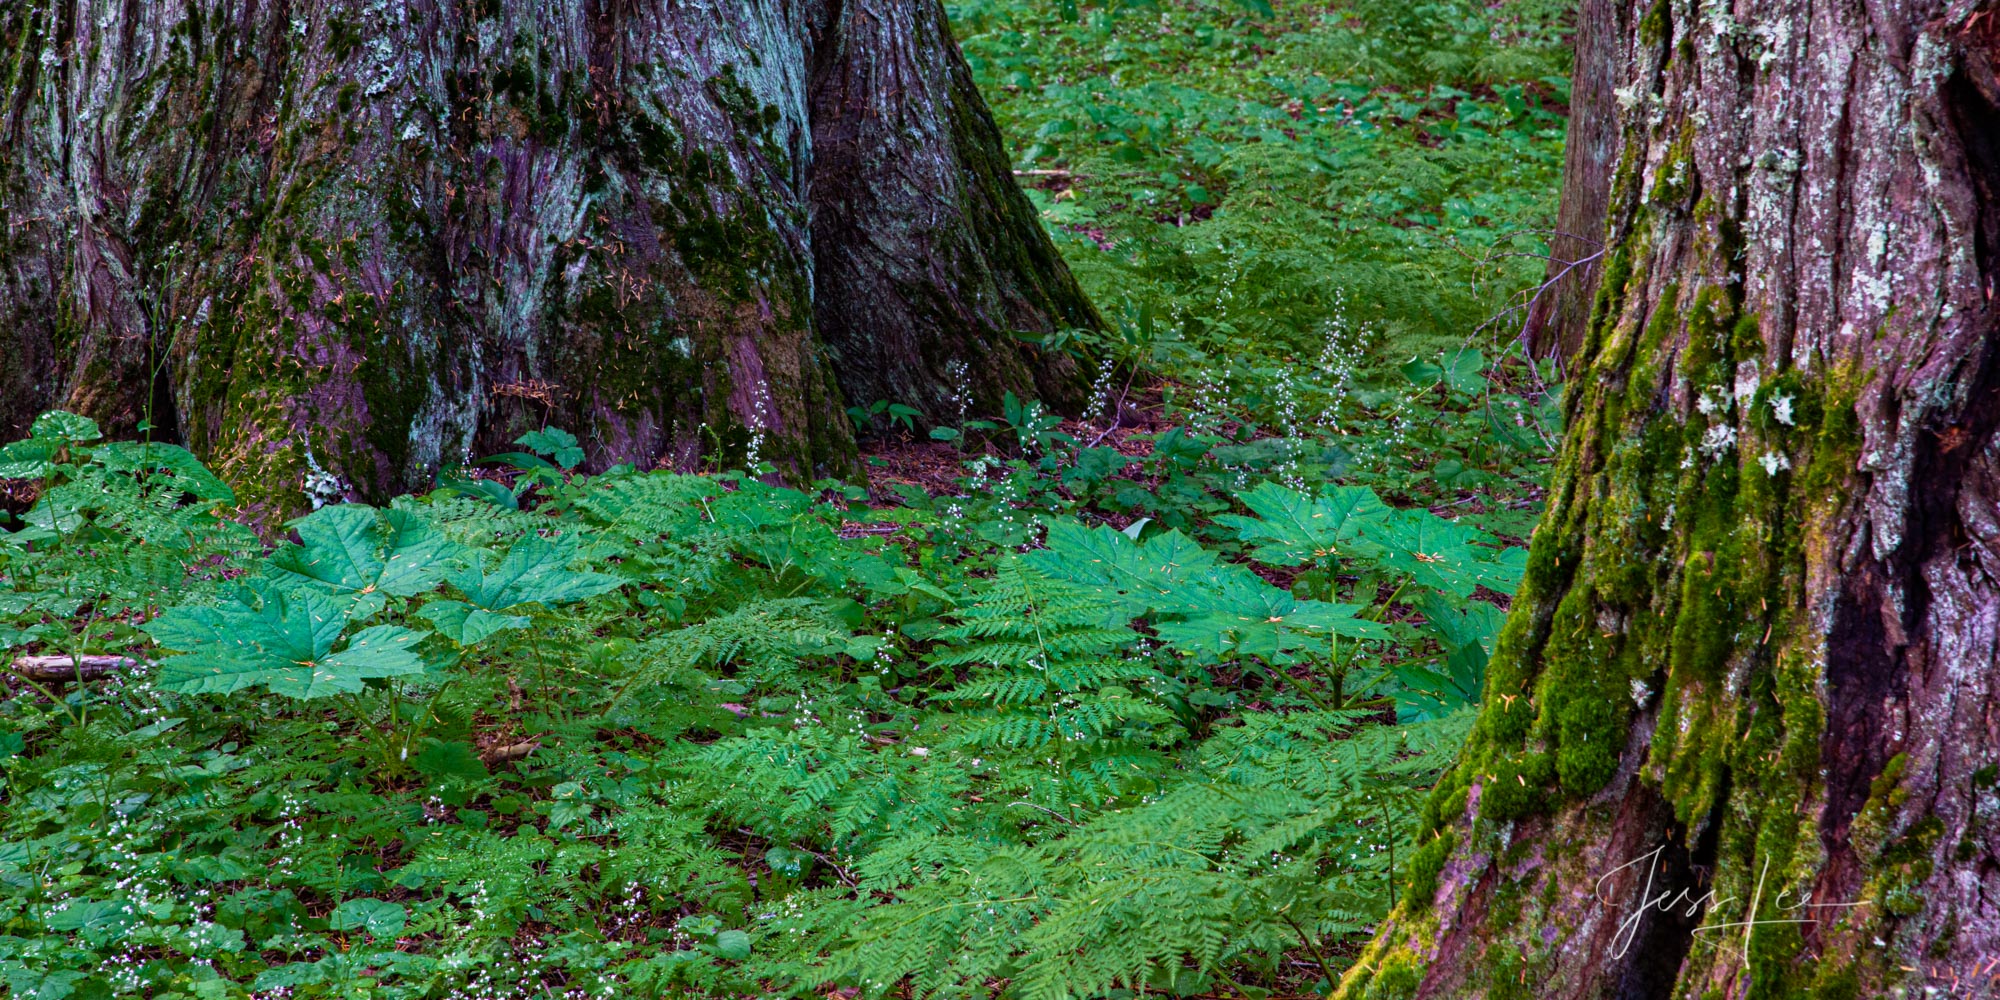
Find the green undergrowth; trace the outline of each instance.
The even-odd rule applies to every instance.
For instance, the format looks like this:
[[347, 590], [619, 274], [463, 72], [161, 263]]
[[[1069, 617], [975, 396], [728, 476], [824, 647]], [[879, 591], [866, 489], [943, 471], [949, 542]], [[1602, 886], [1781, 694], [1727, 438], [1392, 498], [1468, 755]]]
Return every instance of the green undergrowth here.
[[[960, 478], [943, 493], [617, 469], [586, 477], [574, 438], [553, 427], [521, 436], [519, 450], [383, 507], [325, 506], [267, 538], [238, 523], [240, 494], [171, 444], [104, 441], [89, 420], [52, 412], [0, 456], [0, 657], [128, 657], [92, 674], [9, 676], [0, 719], [0, 974], [17, 997], [1069, 997], [1322, 995], [1401, 893], [1435, 884], [1447, 851], [1413, 842], [1427, 796], [1463, 746], [1535, 518], [1563, 407], [1551, 372], [1520, 357], [1513, 306], [1543, 272], [1534, 228], [1552, 216], [1565, 90], [1560, 14], [1553, 4], [1072, 3], [1067, 0], [971, 0], [951, 6], [957, 33], [1059, 247], [1112, 326], [1047, 338], [1095, 367], [1093, 406], [1069, 422], [1019, 398], [930, 433], [960, 449]], [[905, 400], [847, 400], [865, 439], [913, 432]], [[1146, 434], [1109, 419], [1134, 403], [1153, 411]]]
[[[166, 444], [102, 443], [89, 420], [53, 412], [0, 454], [0, 477], [37, 482], [40, 498], [0, 540], [0, 644], [8, 655], [129, 656], [106, 677], [19, 677], [1, 708], [0, 971], [16, 996], [748, 996], [860, 995], [1098, 997], [1134, 990], [1300, 996], [1337, 979], [1346, 949], [1392, 905], [1422, 800], [1463, 741], [1489, 649], [1526, 555], [1479, 528], [1331, 481], [1305, 491], [1219, 462], [1226, 439], [1173, 432], [1092, 483], [1079, 443], [1049, 439], [1047, 458], [971, 456], [956, 493], [873, 507], [857, 487], [782, 488], [740, 475], [572, 471], [581, 453], [559, 429], [524, 435], [510, 480], [460, 479], [384, 507], [328, 506], [294, 522], [274, 546], [227, 518], [235, 495], [184, 451]], [[1146, 491], [1169, 517], [1114, 521], [1083, 498], [1117, 489]]]
[[[1017, 170], [1069, 264], [1112, 325], [1107, 336], [1083, 338], [1113, 366], [1104, 395], [1115, 398], [1137, 368], [1169, 377], [1168, 407], [1197, 416], [1225, 398], [1261, 433], [1285, 436], [1306, 425], [1342, 441], [1358, 475], [1391, 491], [1432, 496], [1516, 490], [1539, 475], [1505, 448], [1482, 451], [1490, 428], [1536, 440], [1532, 410], [1552, 396], [1550, 374], [1521, 361], [1517, 344], [1526, 292], [1543, 278], [1546, 228], [1553, 224], [1562, 158], [1570, 5], [1549, 0], [1307, 3], [1290, 0], [963, 0], [952, 5], [958, 37], [1015, 153]], [[1413, 396], [1400, 368], [1415, 363], [1486, 375], [1479, 408], [1443, 415]]]

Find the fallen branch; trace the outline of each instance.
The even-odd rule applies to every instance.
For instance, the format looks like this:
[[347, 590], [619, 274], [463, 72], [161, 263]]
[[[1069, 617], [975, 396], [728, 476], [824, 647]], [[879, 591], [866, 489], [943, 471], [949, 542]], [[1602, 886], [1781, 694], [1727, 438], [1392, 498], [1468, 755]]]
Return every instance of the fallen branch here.
[[488, 766], [520, 760], [526, 757], [540, 746], [539, 737], [526, 741], [494, 748], [480, 755], [482, 762]]
[[143, 665], [143, 661], [128, 656], [90, 654], [78, 656], [66, 654], [20, 656], [12, 661], [10, 671], [16, 675], [36, 682], [55, 682], [96, 679]]

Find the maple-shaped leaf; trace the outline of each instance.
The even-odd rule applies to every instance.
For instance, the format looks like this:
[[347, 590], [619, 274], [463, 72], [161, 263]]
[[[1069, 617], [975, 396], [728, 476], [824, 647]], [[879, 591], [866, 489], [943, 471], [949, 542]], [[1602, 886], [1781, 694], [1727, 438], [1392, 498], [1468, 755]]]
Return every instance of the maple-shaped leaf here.
[[193, 454], [178, 446], [154, 442], [113, 442], [91, 449], [91, 457], [112, 472], [171, 476], [176, 486], [200, 500], [233, 503], [238, 499], [232, 489], [211, 472]]
[[364, 618], [382, 609], [385, 595], [413, 596], [430, 591], [439, 584], [444, 563], [456, 547], [407, 510], [391, 510], [379, 517], [375, 509], [361, 505], [327, 506], [291, 523], [302, 543], [278, 549], [268, 560], [266, 573], [282, 585], [312, 587], [353, 605], [349, 617]]
[[1467, 598], [1482, 580], [1482, 567], [1487, 552], [1474, 544], [1485, 538], [1484, 534], [1472, 526], [1447, 520], [1420, 509], [1395, 511], [1383, 521], [1369, 530], [1369, 538], [1381, 546], [1377, 561], [1387, 568], [1408, 575], [1416, 585]]
[[228, 693], [261, 684], [275, 693], [303, 699], [360, 690], [364, 679], [412, 674], [424, 670], [423, 661], [409, 649], [425, 635], [399, 626], [374, 626], [354, 634], [340, 651], [333, 650], [349, 620], [338, 600], [316, 590], [265, 585], [249, 587], [219, 605], [172, 608], [144, 628], [164, 648], [181, 651], [162, 660], [154, 683], [161, 689], [183, 693]]
[[472, 606], [489, 611], [502, 611], [522, 604], [537, 603], [550, 607], [602, 594], [623, 585], [626, 581], [620, 577], [568, 568], [577, 557], [578, 537], [572, 534], [548, 538], [530, 532], [515, 541], [496, 566], [487, 569], [477, 557], [463, 568], [448, 568], [444, 574]]
[[1114, 599], [1120, 625], [1153, 610], [1173, 606], [1224, 568], [1216, 556], [1177, 531], [1166, 531], [1142, 543], [1108, 526], [1089, 528], [1073, 523], [1058, 523], [1050, 526], [1046, 549], [1033, 551], [1023, 556], [1030, 566], [1057, 579], [1089, 586]]
[[1252, 558], [1271, 566], [1295, 566], [1338, 553], [1371, 550], [1363, 534], [1365, 528], [1387, 516], [1390, 509], [1367, 487], [1328, 487], [1315, 498], [1267, 480], [1238, 498], [1257, 516], [1218, 515], [1217, 522], [1234, 529], [1238, 538], [1252, 547]]
[[521, 615], [509, 615], [472, 607], [464, 602], [453, 600], [437, 600], [425, 604], [417, 613], [432, 622], [438, 632], [462, 646], [472, 646], [501, 631], [527, 628], [531, 619]]
[[1475, 571], [1479, 583], [1496, 592], [1512, 596], [1516, 593], [1526, 569], [1528, 549], [1510, 546], [1482, 561]]
[[1390, 637], [1385, 626], [1356, 616], [1360, 606], [1299, 599], [1244, 572], [1243, 577], [1227, 574], [1221, 586], [1193, 594], [1178, 608], [1179, 620], [1163, 620], [1153, 626], [1162, 640], [1186, 651], [1219, 655], [1226, 652], [1269, 658], [1309, 646], [1322, 647], [1334, 636], [1377, 639]]

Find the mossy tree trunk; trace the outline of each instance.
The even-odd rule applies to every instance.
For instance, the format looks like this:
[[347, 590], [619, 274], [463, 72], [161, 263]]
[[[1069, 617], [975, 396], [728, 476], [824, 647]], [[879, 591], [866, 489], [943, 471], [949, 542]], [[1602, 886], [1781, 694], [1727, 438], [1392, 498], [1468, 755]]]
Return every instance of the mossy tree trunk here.
[[842, 402], [889, 398], [955, 420], [955, 393], [990, 407], [1005, 390], [1073, 403], [1077, 371], [1014, 337], [1097, 322], [1015, 186], [997, 135], [935, 0], [556, 0], [147, 0], [29, 0], [0, 11], [0, 435], [18, 434], [41, 407], [76, 409], [129, 436], [144, 418], [219, 466], [260, 505], [291, 510], [315, 464], [359, 499], [427, 486], [439, 470], [549, 423], [579, 433], [592, 467], [771, 460], [796, 477], [853, 470], [853, 445]]
[[2000, 272], [2000, 13], [1978, 3], [1644, 0], [1582, 29], [1616, 32], [1619, 159], [1608, 188], [1607, 256], [1588, 330], [1575, 358], [1569, 426], [1522, 590], [1495, 652], [1473, 741], [1429, 805], [1407, 895], [1342, 986], [1342, 997], [1670, 998], [1987, 996], [2000, 969], [2000, 376], [1994, 297]]

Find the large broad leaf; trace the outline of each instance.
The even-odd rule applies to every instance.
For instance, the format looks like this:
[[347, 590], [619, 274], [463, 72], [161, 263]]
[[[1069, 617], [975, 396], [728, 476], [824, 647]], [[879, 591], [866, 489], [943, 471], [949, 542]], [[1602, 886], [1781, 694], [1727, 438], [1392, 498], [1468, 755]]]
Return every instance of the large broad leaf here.
[[115, 442], [92, 448], [91, 456], [111, 472], [157, 474], [170, 473], [177, 487], [201, 500], [234, 503], [237, 499], [232, 489], [219, 479], [190, 452], [176, 445], [145, 442]]
[[526, 433], [517, 438], [514, 442], [527, 448], [534, 453], [552, 458], [555, 464], [566, 470], [573, 468], [583, 460], [584, 452], [574, 435], [562, 429], [552, 427]]
[[220, 605], [172, 608], [144, 628], [161, 646], [181, 653], [163, 658], [155, 683], [161, 689], [185, 693], [228, 693], [258, 685], [294, 698], [309, 698], [360, 690], [365, 679], [419, 673], [425, 664], [410, 650], [424, 635], [398, 626], [377, 626], [360, 631], [338, 653], [333, 650], [348, 620], [339, 601], [312, 589], [293, 590], [267, 585], [248, 589]]
[[365, 930], [372, 936], [378, 938], [393, 938], [402, 931], [407, 920], [407, 911], [402, 905], [369, 897], [348, 899], [335, 908], [329, 916], [329, 928], [336, 931], [353, 930]]
[[1370, 531], [1370, 535], [1383, 549], [1377, 560], [1387, 568], [1408, 575], [1415, 584], [1462, 597], [1468, 597], [1482, 580], [1487, 551], [1476, 546], [1485, 536], [1474, 527], [1440, 518], [1425, 510], [1395, 510], [1391, 516]]
[[1248, 573], [1226, 575], [1218, 587], [1189, 595], [1177, 609], [1179, 619], [1156, 622], [1155, 630], [1162, 640], [1185, 651], [1218, 655], [1228, 652], [1270, 658], [1310, 646], [1323, 647], [1335, 636], [1377, 639], [1390, 637], [1382, 624], [1354, 617], [1360, 606], [1297, 599]]
[[1270, 566], [1294, 566], [1353, 549], [1367, 549], [1363, 533], [1368, 525], [1380, 522], [1391, 510], [1367, 487], [1329, 487], [1314, 498], [1268, 480], [1238, 498], [1257, 516], [1221, 515], [1215, 520], [1234, 529], [1239, 539], [1252, 546], [1253, 557]]
[[277, 550], [269, 559], [267, 571], [277, 582], [324, 591], [353, 606], [344, 613], [351, 617], [366, 617], [381, 609], [385, 595], [413, 596], [433, 590], [440, 581], [445, 562], [454, 546], [408, 511], [392, 510], [379, 520], [375, 509], [359, 505], [327, 506], [291, 523], [302, 543]]
[[1404, 722], [1440, 717], [1477, 703], [1482, 691], [1486, 667], [1507, 613], [1492, 604], [1480, 601], [1455, 602], [1435, 593], [1426, 593], [1416, 601], [1426, 620], [1425, 630], [1438, 639], [1443, 655], [1436, 661], [1399, 664], [1395, 671], [1401, 686], [1394, 692]]
[[439, 633], [464, 646], [474, 645], [503, 630], [525, 629], [530, 623], [530, 618], [520, 615], [509, 615], [472, 607], [464, 602], [453, 600], [437, 600], [425, 604], [418, 613], [433, 623]]
[[97, 424], [89, 418], [58, 410], [42, 413], [31, 425], [29, 438], [0, 446], [0, 478], [13, 479], [41, 478], [52, 472], [54, 459], [63, 448], [72, 444], [96, 440], [102, 436]]
[[502, 611], [522, 604], [537, 603], [551, 607], [603, 594], [624, 584], [625, 580], [611, 575], [568, 569], [577, 556], [577, 535], [563, 535], [552, 539], [531, 533], [517, 539], [497, 565], [488, 571], [478, 559], [463, 569], [446, 569], [446, 578], [465, 595], [471, 606], [490, 611]]
[[1479, 583], [1496, 592], [1512, 596], [1517, 591], [1527, 565], [1528, 550], [1520, 547], [1508, 547], [1482, 561], [1475, 573]]
[[1034, 568], [1055, 578], [1092, 587], [1114, 599], [1119, 625], [1155, 610], [1183, 604], [1193, 590], [1211, 585], [1214, 575], [1226, 569], [1241, 569], [1220, 564], [1217, 557], [1177, 531], [1164, 532], [1143, 543], [1107, 526], [1088, 528], [1071, 522], [1051, 525], [1045, 549], [1028, 553], [1024, 559]]
[[31, 438], [60, 440], [66, 442], [85, 442], [99, 439], [102, 435], [99, 425], [91, 418], [61, 410], [52, 410], [39, 415], [30, 426]]

